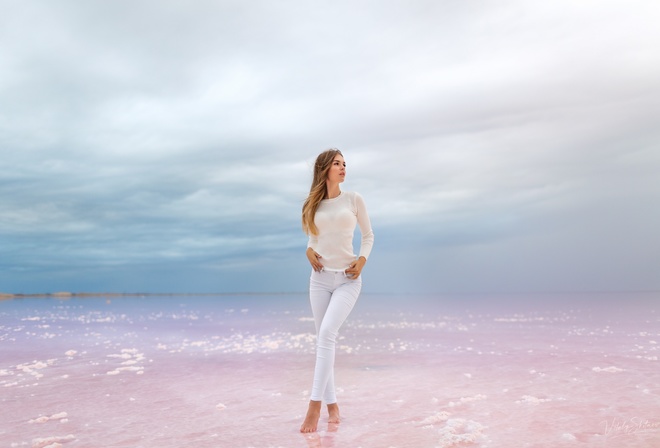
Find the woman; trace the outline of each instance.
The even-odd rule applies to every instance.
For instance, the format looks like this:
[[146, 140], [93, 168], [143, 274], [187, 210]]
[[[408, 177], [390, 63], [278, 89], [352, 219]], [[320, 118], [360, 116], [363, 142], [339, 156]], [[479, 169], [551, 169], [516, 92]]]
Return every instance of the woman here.
[[[310, 301], [317, 333], [317, 350], [313, 384], [308, 410], [300, 431], [304, 433], [315, 432], [320, 418], [322, 400], [326, 402], [329, 415], [329, 423], [340, 423], [340, 416], [335, 394], [334, 377], [335, 343], [339, 329], [356, 303], [362, 284], [361, 273], [373, 246], [374, 236], [363, 199], [358, 193], [340, 191], [340, 185], [346, 176], [346, 165], [342, 153], [336, 149], [330, 149], [320, 154], [316, 159], [312, 185], [302, 210], [302, 228], [309, 236], [307, 257], [313, 269], [310, 280]], [[362, 235], [359, 256], [355, 256], [352, 245], [355, 225], [358, 224]]]

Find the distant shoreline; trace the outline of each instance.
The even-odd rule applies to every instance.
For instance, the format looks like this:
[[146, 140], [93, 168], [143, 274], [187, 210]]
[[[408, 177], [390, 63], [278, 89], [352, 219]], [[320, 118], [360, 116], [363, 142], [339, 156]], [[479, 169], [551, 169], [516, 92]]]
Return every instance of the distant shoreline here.
[[125, 293], [103, 292], [55, 292], [53, 293], [39, 293], [27, 294], [19, 293], [15, 294], [9, 293], [0, 293], [0, 300], [9, 299], [34, 298], [57, 298], [61, 299], [74, 298], [109, 297], [136, 297], [159, 296], [224, 296], [247, 295], [276, 295], [303, 294], [303, 292], [234, 292], [212, 293]]
[[[205, 293], [183, 292], [128, 292], [124, 293], [112, 292], [62, 292], [36, 293], [0, 293], [0, 301], [15, 299], [42, 298], [59, 299], [64, 300], [74, 298], [96, 298], [100, 297], [109, 298], [134, 297], [165, 297], [188, 296], [192, 297], [215, 296], [263, 296], [300, 295], [307, 294], [307, 291], [252, 292], [217, 292]], [[535, 295], [552, 297], [572, 295], [595, 294], [607, 296], [625, 294], [660, 294], [660, 290], [632, 290], [630, 291], [584, 291], [526, 292], [504, 293], [500, 292], [486, 293], [472, 293], [468, 292], [458, 293], [376, 293], [362, 293], [370, 295], [388, 295], [425, 296], [431, 295], [436, 296], [469, 297], [525, 297], [529, 295]]]

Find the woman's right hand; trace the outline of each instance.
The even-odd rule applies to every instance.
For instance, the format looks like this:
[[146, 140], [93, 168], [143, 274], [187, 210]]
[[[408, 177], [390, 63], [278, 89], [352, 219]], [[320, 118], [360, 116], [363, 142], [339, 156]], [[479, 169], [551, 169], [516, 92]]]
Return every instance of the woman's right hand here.
[[307, 257], [314, 271], [319, 272], [323, 269], [323, 266], [319, 260], [322, 258], [321, 255], [316, 252], [310, 247], [309, 247], [306, 252]]

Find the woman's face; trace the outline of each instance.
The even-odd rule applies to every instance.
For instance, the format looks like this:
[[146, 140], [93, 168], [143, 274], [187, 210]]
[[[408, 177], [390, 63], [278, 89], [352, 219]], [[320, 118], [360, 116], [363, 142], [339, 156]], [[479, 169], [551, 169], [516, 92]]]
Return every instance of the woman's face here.
[[346, 173], [346, 164], [342, 155], [337, 154], [334, 159], [328, 172], [327, 177], [328, 182], [336, 183], [340, 183], [344, 181]]

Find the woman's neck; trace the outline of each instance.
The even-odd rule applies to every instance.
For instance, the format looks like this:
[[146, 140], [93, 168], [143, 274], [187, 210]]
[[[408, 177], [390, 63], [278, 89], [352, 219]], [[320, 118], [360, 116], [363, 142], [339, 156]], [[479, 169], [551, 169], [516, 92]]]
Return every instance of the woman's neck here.
[[339, 187], [339, 184], [333, 184], [327, 183], [326, 186], [326, 199], [332, 199], [338, 197], [341, 193], [341, 191]]

